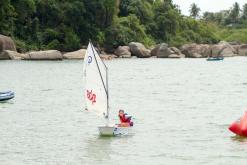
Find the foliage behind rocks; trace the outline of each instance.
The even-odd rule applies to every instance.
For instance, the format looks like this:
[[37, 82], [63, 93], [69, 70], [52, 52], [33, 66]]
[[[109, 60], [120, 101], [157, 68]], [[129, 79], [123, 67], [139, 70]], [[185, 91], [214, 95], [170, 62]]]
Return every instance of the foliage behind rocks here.
[[[63, 0], [5, 0], [0, 2], [0, 34], [9, 36], [15, 40], [18, 52], [25, 52], [31, 50], [37, 50], [56, 49], [62, 51], [71, 51], [80, 49], [82, 45], [87, 45], [90, 38], [95, 45], [107, 48], [112, 51], [120, 45], [127, 45], [131, 42], [142, 42], [147, 48], [161, 42], [167, 43], [171, 46], [180, 46], [187, 43], [209, 44], [216, 43], [222, 39], [229, 41], [234, 39], [246, 42], [247, 37], [243, 37], [240, 33], [246, 30], [239, 30], [235, 31], [236, 28], [247, 28], [247, 5], [243, 6], [242, 12], [240, 12], [240, 6], [235, 2], [231, 10], [218, 13], [205, 12], [201, 18], [199, 5], [193, 4], [191, 10], [191, 17], [183, 16], [177, 6], [170, 0], [89, 0], [71, 0], [67, 1]], [[227, 33], [221, 33], [222, 29]]]

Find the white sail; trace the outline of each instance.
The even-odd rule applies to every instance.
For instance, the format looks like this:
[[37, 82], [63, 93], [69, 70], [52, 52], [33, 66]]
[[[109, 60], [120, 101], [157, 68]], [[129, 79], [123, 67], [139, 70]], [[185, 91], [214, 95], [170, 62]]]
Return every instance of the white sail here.
[[107, 68], [101, 59], [99, 55], [91, 43], [90, 41], [89, 43], [84, 60], [84, 66], [83, 71], [85, 83], [85, 87], [84, 94], [85, 98], [86, 108], [88, 111], [92, 111], [103, 117], [108, 117], [108, 94], [107, 73]]

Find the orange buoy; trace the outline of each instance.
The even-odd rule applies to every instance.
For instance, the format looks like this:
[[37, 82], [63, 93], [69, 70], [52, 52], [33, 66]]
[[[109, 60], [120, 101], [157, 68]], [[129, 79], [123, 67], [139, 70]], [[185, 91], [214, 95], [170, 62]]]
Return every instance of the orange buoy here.
[[245, 112], [245, 114], [239, 119], [233, 123], [229, 126], [229, 130], [236, 134], [236, 135], [245, 136], [247, 137], [247, 112]]

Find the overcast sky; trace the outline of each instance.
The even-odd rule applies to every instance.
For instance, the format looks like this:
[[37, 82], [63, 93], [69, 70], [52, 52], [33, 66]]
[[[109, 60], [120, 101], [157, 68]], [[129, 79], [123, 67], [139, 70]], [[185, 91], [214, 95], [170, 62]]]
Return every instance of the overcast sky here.
[[173, 0], [174, 4], [175, 4], [179, 5], [181, 10], [184, 15], [189, 15], [189, 11], [190, 5], [193, 3], [195, 3], [200, 7], [201, 11], [200, 15], [201, 14], [206, 11], [215, 12], [228, 9], [236, 2], [238, 2], [242, 9], [243, 4], [247, 3], [247, 0]]

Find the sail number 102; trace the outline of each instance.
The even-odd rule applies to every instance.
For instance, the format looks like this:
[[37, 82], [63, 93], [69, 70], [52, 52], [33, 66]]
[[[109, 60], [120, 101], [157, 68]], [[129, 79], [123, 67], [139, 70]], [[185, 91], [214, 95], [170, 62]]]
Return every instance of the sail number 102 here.
[[96, 103], [96, 93], [95, 95], [91, 89], [91, 91], [87, 90], [87, 97], [92, 103], [92, 104]]

